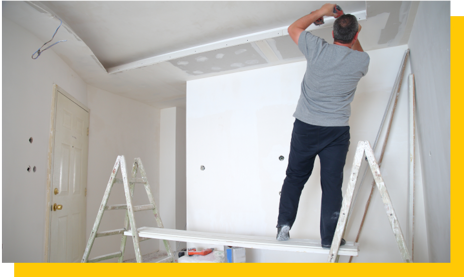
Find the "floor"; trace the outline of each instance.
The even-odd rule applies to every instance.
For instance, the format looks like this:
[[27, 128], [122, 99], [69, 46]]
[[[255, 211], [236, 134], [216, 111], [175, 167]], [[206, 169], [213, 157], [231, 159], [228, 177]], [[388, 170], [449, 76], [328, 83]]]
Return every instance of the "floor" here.
[[[209, 255], [203, 256], [190, 256], [192, 257], [185, 256], [178, 258], [175, 262], [184, 263], [214, 263], [223, 262], [224, 258], [224, 251], [215, 251]], [[168, 257], [166, 253], [160, 253], [156, 252], [154, 253], [146, 254], [142, 256], [143, 263], [149, 263], [168, 262], [168, 260], [162, 261]], [[136, 263], [136, 258], [128, 260], [125, 260], [124, 263]], [[174, 256], [177, 258], [178, 256], [178, 252], [174, 252]]]
[[[160, 253], [157, 252], [153, 253], [142, 255], [142, 259], [144, 263], [155, 263], [167, 258], [167, 254], [165, 253]], [[136, 263], [136, 259], [134, 258], [135, 259], [125, 260], [124, 263]], [[176, 253], [175, 253], [176, 255], [178, 254]]]

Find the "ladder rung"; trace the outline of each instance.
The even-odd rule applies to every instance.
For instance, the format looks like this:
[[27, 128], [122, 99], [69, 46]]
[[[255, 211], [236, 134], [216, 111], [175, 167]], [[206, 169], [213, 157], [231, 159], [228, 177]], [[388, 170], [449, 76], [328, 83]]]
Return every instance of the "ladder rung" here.
[[152, 204], [145, 204], [147, 205], [134, 206], [133, 209], [134, 212], [149, 210], [153, 210], [154, 208]]
[[97, 237], [109, 236], [113, 235], [122, 234], [126, 231], [125, 230], [123, 227], [122, 229], [118, 229], [106, 231], [97, 233], [96, 236]]
[[105, 210], [125, 210], [127, 209], [127, 205], [125, 204], [119, 204], [115, 205], [105, 206]]
[[[142, 179], [138, 179], [132, 180], [134, 179], [128, 179], [129, 184], [146, 184], [147, 182]], [[115, 183], [118, 183], [123, 184], [123, 179], [119, 178], [115, 178]]]
[[108, 259], [121, 257], [122, 253], [120, 251], [118, 252], [112, 253], [96, 257], [88, 260], [89, 263], [98, 262], [104, 260], [108, 260]]
[[[133, 211], [135, 212], [149, 210], [155, 209], [154, 208], [152, 204], [147, 204], [145, 205], [133, 206]], [[116, 204], [118, 205], [105, 206], [105, 210], [125, 210], [127, 209], [127, 205], [125, 204]]]

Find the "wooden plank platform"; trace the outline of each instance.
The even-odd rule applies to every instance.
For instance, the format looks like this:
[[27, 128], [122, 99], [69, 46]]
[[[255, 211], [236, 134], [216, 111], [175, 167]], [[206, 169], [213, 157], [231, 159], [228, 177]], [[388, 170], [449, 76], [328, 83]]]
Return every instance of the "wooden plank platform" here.
[[[179, 230], [162, 228], [148, 227], [140, 227], [138, 233], [140, 238], [149, 238], [197, 243], [212, 244], [249, 248], [273, 250], [323, 254], [329, 255], [329, 249], [321, 248], [320, 240], [298, 239], [291, 239], [287, 241], [278, 241], [273, 237], [266, 237], [215, 233], [192, 231]], [[353, 256], [358, 256], [358, 244], [356, 243], [347, 241], [345, 245], [340, 247], [338, 255]], [[127, 236], [132, 236], [132, 231], [129, 230], [124, 233]]]

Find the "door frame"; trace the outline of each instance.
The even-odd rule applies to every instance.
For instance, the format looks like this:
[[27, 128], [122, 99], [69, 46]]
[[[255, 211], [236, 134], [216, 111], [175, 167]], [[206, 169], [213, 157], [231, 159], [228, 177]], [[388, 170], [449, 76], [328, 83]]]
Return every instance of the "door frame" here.
[[[43, 262], [50, 262], [51, 232], [51, 207], [52, 193], [53, 169], [53, 163], [56, 126], [57, 103], [58, 97], [58, 93], [60, 93], [67, 98], [89, 113], [89, 124], [90, 122], [90, 109], [70, 94], [56, 84], [54, 84], [53, 87], [50, 120], [50, 127], [49, 140], [47, 170], [46, 194], [45, 217], [44, 247]], [[84, 199], [87, 201], [87, 198]]]

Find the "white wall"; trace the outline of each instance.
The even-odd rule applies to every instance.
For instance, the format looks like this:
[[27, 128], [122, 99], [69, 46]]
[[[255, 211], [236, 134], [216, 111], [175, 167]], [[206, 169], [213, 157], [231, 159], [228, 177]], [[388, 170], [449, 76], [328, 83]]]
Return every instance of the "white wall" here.
[[430, 2], [422, 1], [419, 6], [408, 44], [411, 50], [412, 69], [415, 75], [417, 112], [417, 120], [421, 145], [420, 151], [423, 158], [424, 178], [428, 233], [430, 248], [430, 257], [432, 262], [450, 262], [450, 2]]
[[[185, 230], [186, 226], [186, 204], [185, 155], [185, 113], [185, 109], [177, 107], [173, 107], [160, 110], [160, 172], [159, 178], [160, 182], [160, 189], [159, 194], [162, 195], [159, 206], [161, 219], [165, 228]], [[186, 243], [170, 241], [171, 250], [179, 250], [185, 247]], [[164, 251], [163, 241], [160, 241], [160, 251]]]
[[[176, 229], [182, 230], [186, 230], [187, 225], [186, 196], [186, 109], [180, 107], [176, 107], [176, 176]], [[181, 249], [187, 246], [185, 242], [177, 242], [177, 249]]]
[[[53, 85], [58, 85], [90, 109], [90, 121], [87, 208], [87, 224], [86, 241], [90, 233], [112, 169], [117, 155], [124, 154], [129, 171], [135, 157], [141, 157], [155, 200], [159, 204], [159, 193], [160, 110], [148, 105], [107, 92], [86, 84], [69, 66], [50, 49], [45, 52], [36, 60], [31, 59], [32, 53], [44, 43], [21, 27], [3, 17], [3, 86], [2, 105], [3, 116], [2, 219], [3, 262], [44, 262], [44, 255], [46, 182], [47, 160]], [[120, 244], [120, 235], [97, 239], [91, 253], [91, 257], [117, 251]], [[124, 222], [124, 212], [120, 211], [105, 212], [99, 231], [121, 228]], [[138, 226], [156, 226], [153, 215], [148, 211], [135, 214]], [[122, 188], [116, 184], [110, 198], [109, 204], [125, 203]], [[147, 204], [148, 200], [142, 187], [136, 187], [134, 199], [136, 204]], [[142, 254], [158, 251], [158, 243], [154, 241], [141, 243]], [[134, 258], [132, 240], [128, 238], [125, 259]], [[37, 172], [31, 174], [25, 170], [29, 166], [37, 166]], [[33, 137], [32, 145], [28, 140]]]
[[[295, 107], [300, 93], [300, 84], [305, 71], [306, 61], [191, 81], [187, 83], [187, 216], [188, 230], [206, 231], [275, 237], [280, 190], [285, 176]], [[351, 130], [351, 143], [345, 169], [344, 191], [346, 186], [357, 142], [363, 140], [374, 141], [406, 46], [402, 46], [368, 52], [371, 58], [369, 73], [360, 82], [352, 105]], [[402, 85], [402, 93], [382, 168], [383, 176], [388, 188], [401, 225], [406, 227], [407, 209], [408, 136], [407, 129], [407, 81]], [[401, 258], [379, 194], [375, 192], [360, 241], [360, 255], [353, 262], [402, 262]], [[302, 193], [299, 212], [291, 233], [292, 238], [319, 239], [320, 190], [319, 179], [319, 163], [316, 162], [313, 174]], [[247, 249], [247, 262], [326, 262], [327, 256], [321, 255]], [[368, 177], [361, 188], [345, 238], [351, 241], [355, 238], [372, 178]], [[427, 261], [428, 257], [420, 252], [427, 247], [424, 231], [416, 229], [416, 261]], [[423, 224], [424, 209], [418, 204], [416, 217]], [[281, 154], [286, 158], [282, 163], [278, 158]], [[199, 170], [201, 165], [207, 168], [203, 171]], [[422, 197], [419, 185], [418, 198]]]
[[[155, 202], [159, 203], [159, 183], [158, 179], [159, 169], [159, 122], [160, 110], [147, 105], [88, 85], [88, 105], [90, 109], [89, 161], [88, 172], [87, 227], [86, 237], [88, 238], [93, 225], [114, 164], [118, 155], [124, 155], [129, 176], [131, 171], [134, 158], [141, 157]], [[119, 251], [121, 236], [111, 236], [96, 239], [91, 253], [91, 257]], [[123, 228], [124, 224], [125, 211], [105, 211], [99, 231]], [[148, 226], [157, 226], [152, 211], [144, 211], [135, 214], [137, 227]], [[115, 184], [109, 199], [109, 205], [126, 203], [122, 184]], [[149, 204], [144, 187], [136, 185], [133, 199], [135, 205]], [[154, 240], [141, 243], [141, 254], [156, 252], [159, 244]], [[135, 258], [134, 253], [132, 239], [128, 238], [126, 246], [125, 259]]]
[[[44, 262], [44, 241], [46, 205], [46, 191], [48, 155], [48, 148], [53, 87], [55, 83], [82, 103], [87, 106], [86, 84], [69, 66], [50, 49], [45, 52], [36, 60], [31, 59], [32, 53], [45, 43], [18, 25], [3, 17], [2, 22], [3, 39], [2, 66], [2, 102], [2, 150], [2, 220], [3, 262]], [[36, 173], [26, 171], [27, 166], [36, 166]], [[28, 143], [29, 137], [33, 137], [33, 144]]]
[[[175, 229], [176, 227], [175, 217], [176, 205], [175, 197], [176, 193], [176, 159], [175, 155], [176, 145], [176, 108], [168, 108], [166, 109], [161, 109], [160, 114], [160, 172], [159, 179], [160, 187], [159, 192], [163, 197], [160, 198], [159, 209], [159, 213], [162, 221], [165, 228]], [[175, 242], [170, 242], [171, 249], [175, 249]], [[163, 244], [160, 240], [160, 248], [163, 252]]]

